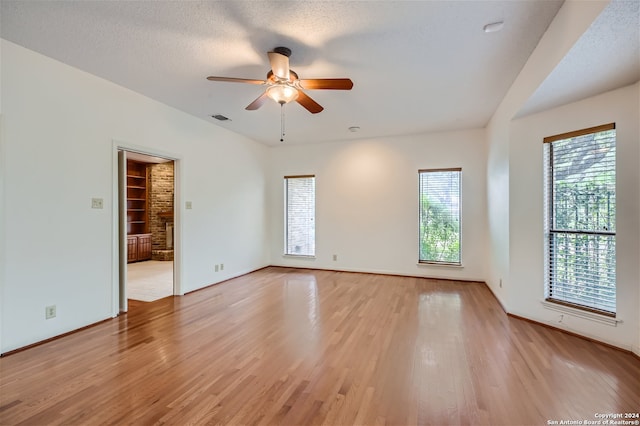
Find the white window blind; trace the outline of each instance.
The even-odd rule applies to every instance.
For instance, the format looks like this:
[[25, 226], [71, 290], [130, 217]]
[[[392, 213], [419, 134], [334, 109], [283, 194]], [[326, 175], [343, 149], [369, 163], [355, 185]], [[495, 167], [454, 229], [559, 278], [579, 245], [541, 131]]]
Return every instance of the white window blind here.
[[285, 254], [291, 255], [310, 256], [315, 256], [315, 177], [311, 175], [309, 176], [293, 176], [285, 177], [286, 211], [285, 248]]
[[547, 242], [546, 289], [547, 300], [615, 317], [616, 307], [616, 135], [614, 123], [566, 134], [545, 138], [546, 190], [545, 222]]
[[460, 244], [460, 186], [461, 168], [453, 169], [423, 170], [419, 171], [419, 262], [461, 265]]

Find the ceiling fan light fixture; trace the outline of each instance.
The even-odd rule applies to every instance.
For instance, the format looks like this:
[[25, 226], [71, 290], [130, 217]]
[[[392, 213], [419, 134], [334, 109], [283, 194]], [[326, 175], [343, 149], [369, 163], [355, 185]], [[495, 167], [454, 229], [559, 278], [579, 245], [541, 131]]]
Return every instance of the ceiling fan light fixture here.
[[283, 84], [276, 84], [271, 86], [266, 89], [266, 93], [268, 97], [272, 99], [276, 102], [280, 104], [285, 104], [295, 100], [298, 98], [298, 90], [294, 87], [287, 84], [281, 83]]

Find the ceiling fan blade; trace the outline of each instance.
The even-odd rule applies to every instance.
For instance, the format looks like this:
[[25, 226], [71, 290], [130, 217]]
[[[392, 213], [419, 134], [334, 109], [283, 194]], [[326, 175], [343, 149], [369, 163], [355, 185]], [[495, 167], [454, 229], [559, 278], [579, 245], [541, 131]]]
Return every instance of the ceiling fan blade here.
[[241, 78], [223, 77], [209, 76], [206, 80], [212, 81], [231, 82], [242, 83], [255, 84], [259, 85], [261, 84], [265, 84], [265, 80], [261, 80], [247, 79]]
[[268, 97], [265, 91], [262, 95], [261, 95], [251, 103], [244, 109], [249, 110], [255, 110], [259, 108], [267, 101]]
[[295, 100], [306, 109], [313, 114], [321, 112], [324, 108], [311, 98], [302, 91], [298, 89], [298, 98]]
[[289, 64], [289, 58], [282, 54], [275, 52], [268, 52], [268, 55], [272, 70], [274, 75], [279, 78], [287, 81], [290, 79]]
[[351, 90], [353, 86], [353, 82], [347, 78], [332, 78], [328, 79], [304, 79], [298, 80], [302, 88], [307, 89], [314, 90], [318, 89], [341, 90]]

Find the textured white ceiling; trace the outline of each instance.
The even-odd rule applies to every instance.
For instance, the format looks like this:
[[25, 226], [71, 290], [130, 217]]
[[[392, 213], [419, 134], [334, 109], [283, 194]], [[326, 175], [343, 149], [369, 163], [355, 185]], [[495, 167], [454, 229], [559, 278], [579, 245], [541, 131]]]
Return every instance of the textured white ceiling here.
[[[297, 104], [286, 105], [287, 143], [304, 143], [480, 127], [484, 127], [563, 2], [550, 0], [492, 1], [160, 1], [0, 1], [2, 37], [167, 104], [267, 144], [279, 144], [280, 107], [271, 101], [256, 112], [243, 109], [263, 91], [261, 86], [206, 81], [208, 75], [263, 79], [270, 67], [265, 53], [278, 45], [292, 48], [291, 67], [303, 78], [350, 77], [354, 82], [353, 91], [307, 91], [326, 110], [313, 116]], [[482, 30], [485, 24], [503, 20], [505, 24], [502, 32], [485, 34]], [[232, 121], [218, 122], [208, 116], [222, 113]], [[360, 133], [349, 133], [349, 126], [360, 126]]]
[[640, 0], [613, 0], [606, 8], [521, 109], [517, 116], [523, 116], [592, 96], [637, 82], [640, 78]]

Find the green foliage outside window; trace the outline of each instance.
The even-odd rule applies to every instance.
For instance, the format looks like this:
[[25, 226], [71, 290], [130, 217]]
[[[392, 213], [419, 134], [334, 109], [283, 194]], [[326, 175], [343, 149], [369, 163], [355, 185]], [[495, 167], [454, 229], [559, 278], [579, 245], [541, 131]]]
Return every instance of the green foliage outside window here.
[[546, 146], [549, 159], [550, 186], [548, 190], [549, 201], [548, 222], [549, 243], [548, 250], [550, 264], [546, 271], [548, 275], [548, 294], [552, 299], [613, 313], [616, 305], [616, 278], [615, 219], [616, 215], [615, 140], [615, 129], [554, 141]]
[[420, 172], [420, 226], [419, 261], [424, 262], [434, 262], [460, 264], [460, 213], [459, 209], [460, 187], [460, 170], [453, 171], [426, 171]]

